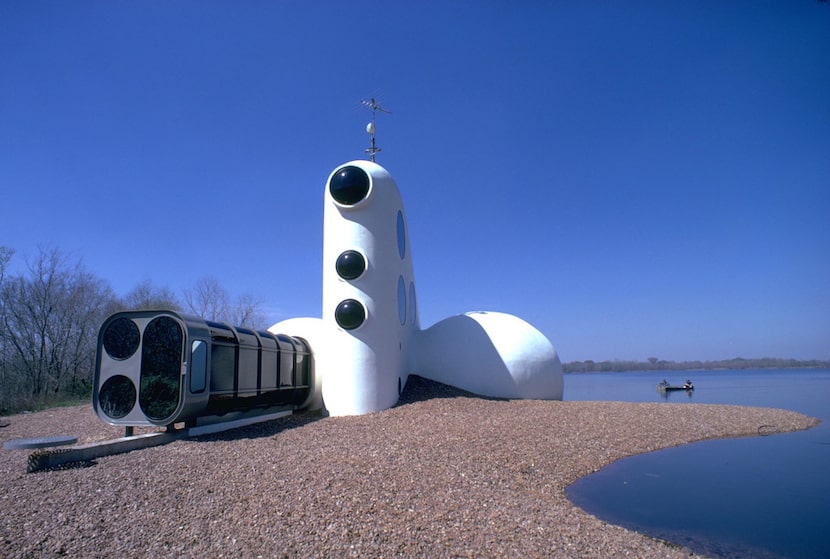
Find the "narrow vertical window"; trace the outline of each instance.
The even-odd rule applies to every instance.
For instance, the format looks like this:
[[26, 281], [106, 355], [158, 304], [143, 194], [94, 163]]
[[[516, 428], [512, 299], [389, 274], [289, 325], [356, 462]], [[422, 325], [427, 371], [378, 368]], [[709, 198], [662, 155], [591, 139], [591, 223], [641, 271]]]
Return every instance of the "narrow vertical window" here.
[[202, 392], [206, 387], [207, 359], [207, 346], [204, 340], [196, 340], [192, 342], [190, 372], [190, 392], [195, 393]]
[[400, 209], [397, 214], [397, 241], [399, 254], [401, 259], [405, 259], [406, 249], [406, 240], [405, 227], [403, 215]]
[[398, 304], [398, 308], [399, 318], [401, 325], [405, 325], [406, 321], [406, 315], [407, 295], [406, 291], [405, 282], [403, 276], [399, 276], [397, 292]]

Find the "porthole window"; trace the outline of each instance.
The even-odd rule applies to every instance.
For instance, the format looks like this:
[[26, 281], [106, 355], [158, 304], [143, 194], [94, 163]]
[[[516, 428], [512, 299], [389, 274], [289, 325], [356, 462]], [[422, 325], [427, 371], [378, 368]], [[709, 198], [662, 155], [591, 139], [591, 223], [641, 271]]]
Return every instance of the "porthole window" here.
[[347, 299], [338, 304], [335, 311], [335, 320], [340, 327], [346, 330], [352, 330], [357, 328], [362, 325], [366, 318], [366, 311], [362, 304], [358, 301], [353, 299]]
[[98, 405], [100, 410], [106, 415], [114, 419], [119, 419], [125, 417], [134, 408], [136, 401], [136, 390], [132, 381], [127, 377], [123, 375], [115, 375], [106, 380], [103, 384], [98, 394]]
[[403, 277], [399, 276], [397, 293], [398, 305], [399, 318], [401, 325], [405, 325], [406, 321], [406, 307], [407, 297], [405, 283]]
[[122, 360], [129, 358], [137, 351], [140, 343], [140, 334], [139, 329], [135, 322], [127, 318], [122, 317], [111, 322], [107, 327], [103, 334], [102, 340], [103, 346], [107, 354], [113, 359]]
[[335, 267], [338, 274], [341, 278], [348, 280], [352, 280], [356, 279], [362, 275], [366, 268], [366, 260], [362, 254], [354, 250], [347, 250], [340, 254], [336, 261]]
[[363, 200], [367, 195], [370, 189], [370, 180], [368, 174], [363, 170], [355, 166], [347, 166], [337, 170], [330, 180], [329, 185], [329, 190], [333, 199], [340, 204], [349, 206], [354, 205]]
[[402, 211], [399, 210], [397, 214], [397, 237], [398, 249], [401, 260], [405, 257], [406, 241], [404, 220], [403, 216]]

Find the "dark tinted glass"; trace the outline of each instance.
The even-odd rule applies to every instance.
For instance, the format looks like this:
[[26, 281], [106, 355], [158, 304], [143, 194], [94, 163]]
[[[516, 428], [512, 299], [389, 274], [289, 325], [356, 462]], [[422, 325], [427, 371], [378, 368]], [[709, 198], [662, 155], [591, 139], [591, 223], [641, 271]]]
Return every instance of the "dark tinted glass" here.
[[335, 265], [338, 275], [344, 279], [349, 280], [353, 280], [361, 276], [365, 270], [366, 264], [363, 255], [356, 251], [352, 250], [348, 250], [340, 254]]
[[169, 417], [178, 406], [182, 360], [183, 332], [177, 321], [167, 316], [162, 316], [152, 320], [146, 327], [142, 347], [142, 357], [140, 377], [139, 404], [145, 415], [151, 419], [160, 420]]
[[211, 392], [232, 392], [234, 388], [236, 372], [236, 347], [232, 345], [227, 345], [214, 343], [211, 349], [210, 382]]
[[191, 392], [195, 393], [202, 392], [206, 387], [207, 363], [207, 345], [205, 341], [197, 340], [192, 342], [191, 357], [190, 388]]
[[114, 359], [122, 360], [130, 357], [137, 351], [140, 341], [140, 333], [138, 327], [135, 322], [127, 318], [122, 317], [113, 321], [107, 326], [102, 339], [104, 348], [108, 355]]
[[365, 321], [365, 309], [361, 303], [353, 299], [346, 299], [339, 304], [335, 311], [335, 318], [339, 326], [347, 330], [351, 330], [360, 326]]
[[294, 383], [294, 357], [295, 349], [290, 337], [283, 335], [277, 335], [280, 347], [279, 386], [283, 387], [292, 386]]
[[302, 386], [309, 386], [311, 382], [309, 352], [310, 354], [309, 348], [303, 340], [298, 338], [293, 338], [297, 353], [296, 364], [296, 384]]
[[107, 379], [102, 386], [98, 395], [98, 402], [99, 408], [103, 413], [112, 418], [117, 419], [124, 417], [132, 410], [135, 405], [136, 399], [136, 390], [131, 380], [125, 376], [121, 375], [117, 375]]
[[354, 166], [346, 166], [337, 171], [332, 177], [329, 185], [330, 193], [334, 200], [343, 205], [353, 205], [364, 199], [368, 193], [370, 186], [370, 181], [366, 172], [359, 168]]

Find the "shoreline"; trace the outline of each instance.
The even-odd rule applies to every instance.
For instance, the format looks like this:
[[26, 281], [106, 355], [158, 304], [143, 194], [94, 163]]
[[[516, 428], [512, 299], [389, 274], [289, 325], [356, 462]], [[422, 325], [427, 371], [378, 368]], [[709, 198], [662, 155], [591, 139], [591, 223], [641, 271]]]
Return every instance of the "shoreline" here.
[[[571, 483], [623, 457], [700, 440], [758, 435], [761, 427], [783, 433], [816, 426], [817, 420], [788, 410], [700, 404], [551, 401], [483, 399], [418, 377], [410, 377], [398, 406], [366, 416], [326, 418], [303, 414], [244, 428], [97, 460], [92, 467], [26, 474], [26, 460], [31, 451], [1, 451], [2, 492], [0, 496], [0, 539], [9, 557], [221, 557], [588, 557], [593, 556], [690, 557], [691, 551], [602, 521], [570, 503], [564, 491]], [[79, 436], [79, 443], [120, 437], [123, 429], [101, 423], [88, 405], [3, 417], [0, 440], [57, 435]]]
[[701, 362], [666, 362], [654, 365], [642, 362], [620, 362], [616, 361], [590, 362], [571, 362], [563, 363], [563, 374], [616, 373], [643, 373], [660, 372], [671, 373], [688, 371], [693, 372], [718, 371], [742, 371], [791, 370], [795, 371], [802, 370], [825, 369], [830, 368], [830, 362], [821, 361], [796, 363], [787, 363], [783, 362], [766, 364], [754, 363], [742, 364], [738, 366], [722, 364]]

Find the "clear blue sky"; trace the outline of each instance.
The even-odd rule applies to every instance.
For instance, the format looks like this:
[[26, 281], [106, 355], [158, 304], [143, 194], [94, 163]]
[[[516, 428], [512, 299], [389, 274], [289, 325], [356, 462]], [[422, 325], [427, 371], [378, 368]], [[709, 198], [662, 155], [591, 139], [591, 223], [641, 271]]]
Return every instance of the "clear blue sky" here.
[[145, 279], [179, 292], [212, 275], [233, 295], [249, 293], [261, 299], [271, 319], [321, 315], [322, 196], [327, 175], [343, 162], [364, 157], [369, 113], [358, 102], [373, 96], [394, 113], [377, 119], [378, 162], [390, 170], [403, 194], [409, 221], [422, 326], [470, 310], [497, 310], [521, 316], [548, 335], [563, 359], [714, 359], [736, 357], [830, 358], [830, 5], [812, 0], [519, 2], [57, 1], [4, 0], [0, 5], [0, 244], [16, 249], [11, 272], [20, 271], [41, 245], [53, 246], [78, 259], [122, 295]]

